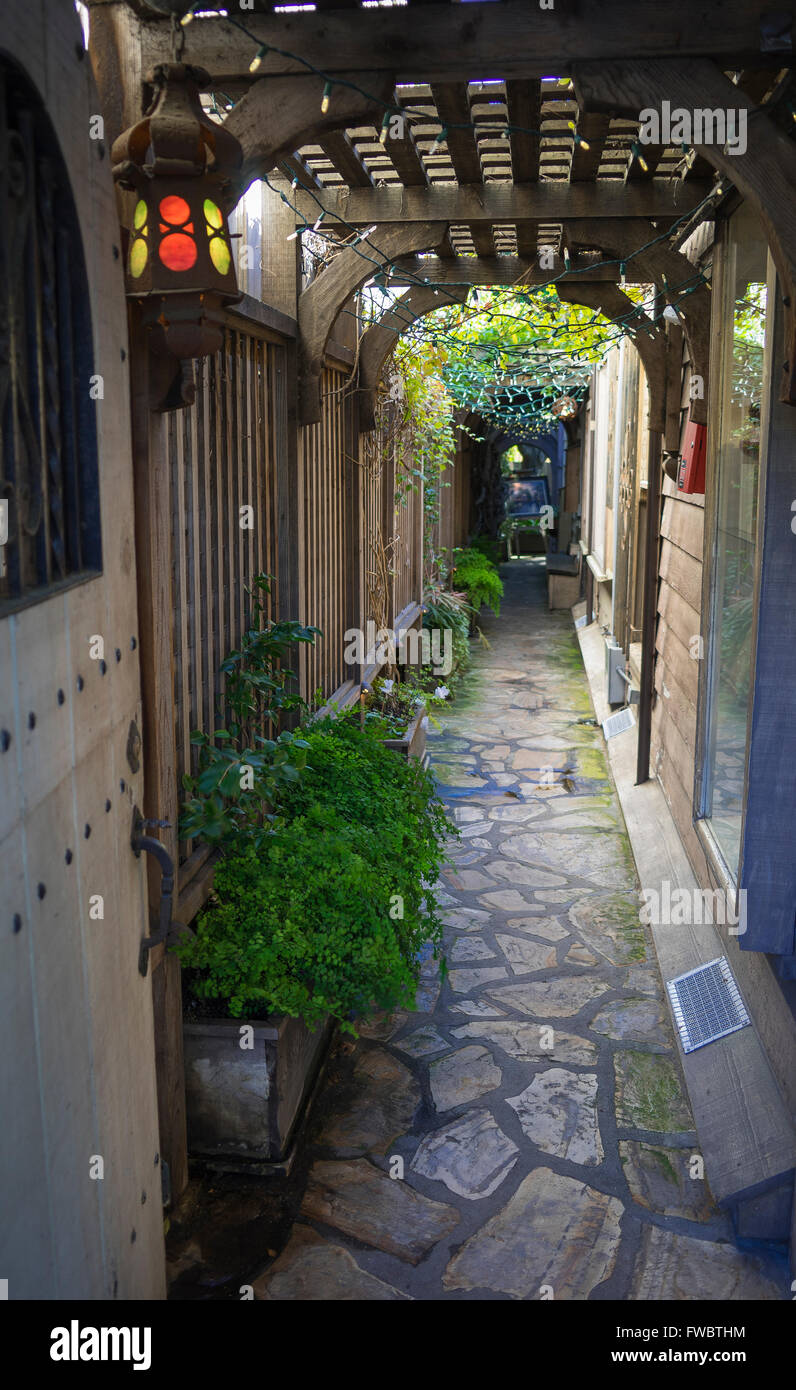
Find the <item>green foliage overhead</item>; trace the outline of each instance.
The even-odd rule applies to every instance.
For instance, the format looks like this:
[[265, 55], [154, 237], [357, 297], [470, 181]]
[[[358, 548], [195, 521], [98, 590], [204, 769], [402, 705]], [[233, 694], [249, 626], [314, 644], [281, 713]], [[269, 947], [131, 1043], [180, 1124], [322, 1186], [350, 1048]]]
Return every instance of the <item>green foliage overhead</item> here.
[[[553, 285], [534, 289], [498, 289], [471, 291], [467, 304], [445, 307], [426, 317], [403, 335], [398, 355], [401, 364], [420, 358], [424, 380], [433, 372], [445, 385], [457, 407], [479, 412], [487, 421], [505, 426], [521, 421], [541, 430], [555, 420], [549, 409], [555, 400], [565, 394], [579, 398], [585, 390], [592, 367], [622, 332], [593, 310], [560, 301]], [[640, 299], [640, 291], [627, 287], [631, 298]]]

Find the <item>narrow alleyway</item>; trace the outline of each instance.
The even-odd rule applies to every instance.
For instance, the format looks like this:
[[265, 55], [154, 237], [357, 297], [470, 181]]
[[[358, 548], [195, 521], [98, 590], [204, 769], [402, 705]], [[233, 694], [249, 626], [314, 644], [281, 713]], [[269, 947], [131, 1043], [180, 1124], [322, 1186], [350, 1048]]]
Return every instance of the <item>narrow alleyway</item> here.
[[273, 1299], [517, 1298], [522, 1299], [775, 1299], [789, 1297], [785, 1263], [767, 1255], [739, 1253], [704, 1181], [689, 1175], [697, 1144], [650, 939], [639, 924], [634, 869], [622, 817], [610, 782], [569, 613], [547, 612], [543, 566], [530, 558], [502, 568], [507, 594], [501, 619], [488, 619], [463, 691], [429, 742], [437, 777], [462, 831], [446, 887], [448, 976], [441, 989], [434, 962], [425, 963], [417, 1013], [383, 1018], [336, 1047], [306, 1135], [298, 1218], [282, 1251], [255, 1283], [255, 1296]]

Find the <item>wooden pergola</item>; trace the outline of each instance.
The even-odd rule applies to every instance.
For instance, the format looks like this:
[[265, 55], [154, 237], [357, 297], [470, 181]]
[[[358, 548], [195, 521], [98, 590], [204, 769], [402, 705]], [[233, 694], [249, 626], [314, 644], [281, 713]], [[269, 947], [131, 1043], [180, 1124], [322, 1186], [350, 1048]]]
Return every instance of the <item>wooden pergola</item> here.
[[[325, 347], [344, 304], [376, 271], [408, 273], [407, 256], [434, 251], [436, 260], [413, 265], [409, 284], [544, 283], [562, 271], [539, 271], [538, 253], [544, 246], [572, 257], [567, 278], [617, 278], [617, 261], [627, 262], [627, 279], [655, 284], [670, 301], [694, 276], [665, 241], [666, 232], [707, 214], [731, 185], [754, 204], [765, 226], [788, 301], [795, 302], [796, 233], [785, 208], [796, 179], [796, 160], [783, 71], [790, 58], [790, 30], [759, 0], [711, 0], [701, 5], [623, 0], [609, 7], [560, 4], [550, 10], [520, 2], [443, 4], [411, 0], [405, 5], [318, 3], [311, 7], [271, 7], [256, 1], [238, 16], [201, 17], [178, 31], [179, 57], [208, 71], [211, 90], [234, 103], [225, 121], [244, 149], [240, 193], [254, 178], [282, 174], [299, 228], [324, 215], [324, 232], [344, 239], [373, 228], [359, 246], [343, 250], [299, 297], [300, 420], [308, 424], [320, 418], [318, 382]], [[175, 51], [174, 19], [162, 11], [182, 12], [186, 0], [137, 0], [129, 9], [109, 0], [95, 0], [92, 23], [104, 26], [104, 81], [110, 109], [135, 106], [148, 74]], [[719, 144], [688, 147], [638, 144], [639, 112], [664, 102], [687, 109], [746, 110], [749, 146], [744, 154], [727, 153]], [[683, 300], [687, 331], [698, 358], [706, 342], [706, 294], [699, 291]], [[782, 398], [794, 399], [796, 362], [788, 361]], [[573, 259], [580, 252], [601, 251], [605, 270]], [[474, 256], [494, 279], [474, 281]], [[639, 248], [656, 241], [655, 254], [636, 259]], [[769, 116], [764, 103], [777, 96]]]

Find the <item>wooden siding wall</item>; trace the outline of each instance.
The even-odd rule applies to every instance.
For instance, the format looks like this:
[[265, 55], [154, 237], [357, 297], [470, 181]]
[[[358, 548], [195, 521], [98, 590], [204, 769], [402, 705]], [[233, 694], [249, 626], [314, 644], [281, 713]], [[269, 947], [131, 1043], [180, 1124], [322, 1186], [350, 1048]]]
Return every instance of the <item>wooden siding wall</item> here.
[[[672, 480], [664, 476], [661, 532], [655, 677], [655, 697], [652, 716], [652, 765], [662, 784], [680, 834], [695, 868], [705, 861], [692, 822], [694, 768], [696, 752], [699, 661], [691, 655], [690, 642], [701, 633], [702, 552], [704, 513], [704, 495], [680, 493]], [[682, 428], [685, 423], [689, 398], [690, 372], [686, 353], [682, 401]]]
[[[238, 645], [251, 615], [250, 585], [257, 573], [271, 574], [278, 585], [277, 559], [275, 458], [286, 433], [285, 394], [280, 388], [285, 371], [285, 347], [267, 339], [253, 327], [227, 326], [221, 351], [197, 363], [197, 389], [194, 407], [168, 415], [168, 451], [172, 508], [172, 583], [174, 626], [174, 676], [176, 763], [178, 788], [184, 772], [196, 769], [196, 752], [189, 743], [192, 730], [210, 731], [222, 707], [223, 685], [218, 666], [227, 654]], [[191, 843], [180, 844], [181, 889], [208, 854], [206, 847], [191, 859]], [[251, 507], [251, 529], [240, 526], [242, 507]]]

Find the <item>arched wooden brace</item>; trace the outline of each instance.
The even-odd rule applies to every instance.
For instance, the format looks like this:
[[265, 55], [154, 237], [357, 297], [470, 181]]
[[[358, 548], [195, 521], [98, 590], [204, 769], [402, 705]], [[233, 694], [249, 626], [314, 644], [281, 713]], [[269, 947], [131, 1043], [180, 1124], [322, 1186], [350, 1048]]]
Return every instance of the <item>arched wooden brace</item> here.
[[359, 416], [360, 428], [364, 433], [375, 429], [375, 399], [385, 362], [395, 347], [400, 334], [425, 315], [449, 304], [461, 304], [467, 299], [467, 286], [436, 287], [414, 286], [401, 298], [393, 309], [383, 314], [361, 337], [359, 355]]
[[446, 230], [444, 222], [381, 225], [358, 247], [351, 246], [342, 251], [299, 297], [298, 316], [301, 365], [299, 416], [301, 425], [315, 423], [321, 419], [320, 380], [325, 349], [334, 323], [349, 298], [379, 270], [392, 264], [399, 256], [433, 248], [439, 244]]
[[541, 269], [537, 259], [505, 255], [490, 257], [464, 256], [440, 256], [419, 261], [409, 256], [396, 261], [391, 278], [395, 284], [400, 284], [402, 275], [417, 275], [434, 284], [477, 286], [503, 286], [521, 288], [547, 284], [555, 278], [571, 279], [578, 282], [596, 280], [619, 281], [619, 271], [617, 267], [586, 266], [567, 272], [565, 262], [556, 255], [551, 266]]
[[[702, 377], [703, 395], [692, 400], [690, 413], [693, 421], [703, 424], [707, 423], [707, 409], [711, 306], [709, 289], [704, 284], [679, 299], [676, 293], [678, 285], [688, 286], [694, 282], [698, 272], [688, 258], [661, 241], [635, 256], [628, 267], [631, 279], [637, 277], [642, 282], [654, 283], [664, 296], [675, 302], [684, 324], [692, 372]], [[604, 254], [621, 261], [629, 259], [633, 253], [659, 235], [648, 221], [641, 219], [577, 221], [566, 222], [566, 230], [571, 246], [597, 246]], [[668, 297], [664, 286], [664, 276], [673, 292]]]
[[747, 147], [744, 153], [731, 154], [718, 145], [700, 144], [694, 148], [731, 182], [758, 212], [781, 282], [786, 315], [786, 355], [780, 393], [782, 402], [796, 405], [796, 219], [792, 216], [793, 190], [796, 185], [796, 145], [775, 124], [708, 59], [647, 59], [630, 62], [585, 63], [576, 65], [573, 76], [580, 102], [590, 108], [625, 114], [636, 120], [644, 109], [660, 110], [665, 100], [672, 109], [746, 111]]
[[351, 80], [373, 96], [373, 100], [343, 86], [336, 86], [329, 111], [324, 115], [320, 111], [326, 79], [312, 74], [281, 77], [256, 82], [225, 119], [225, 126], [239, 141], [243, 150], [243, 165], [234, 190], [234, 204], [254, 179], [268, 175], [281, 159], [307, 144], [314, 144], [328, 132], [361, 125], [381, 124], [385, 107], [394, 100], [394, 79], [383, 74], [368, 73], [352, 75]]
[[666, 388], [666, 355], [665, 334], [658, 328], [652, 328], [644, 313], [618, 286], [605, 282], [579, 285], [569, 283], [556, 285], [559, 298], [568, 303], [580, 304], [600, 312], [605, 318], [622, 324], [631, 336], [645, 370], [649, 391], [649, 410], [648, 429], [663, 434], [665, 426]]

